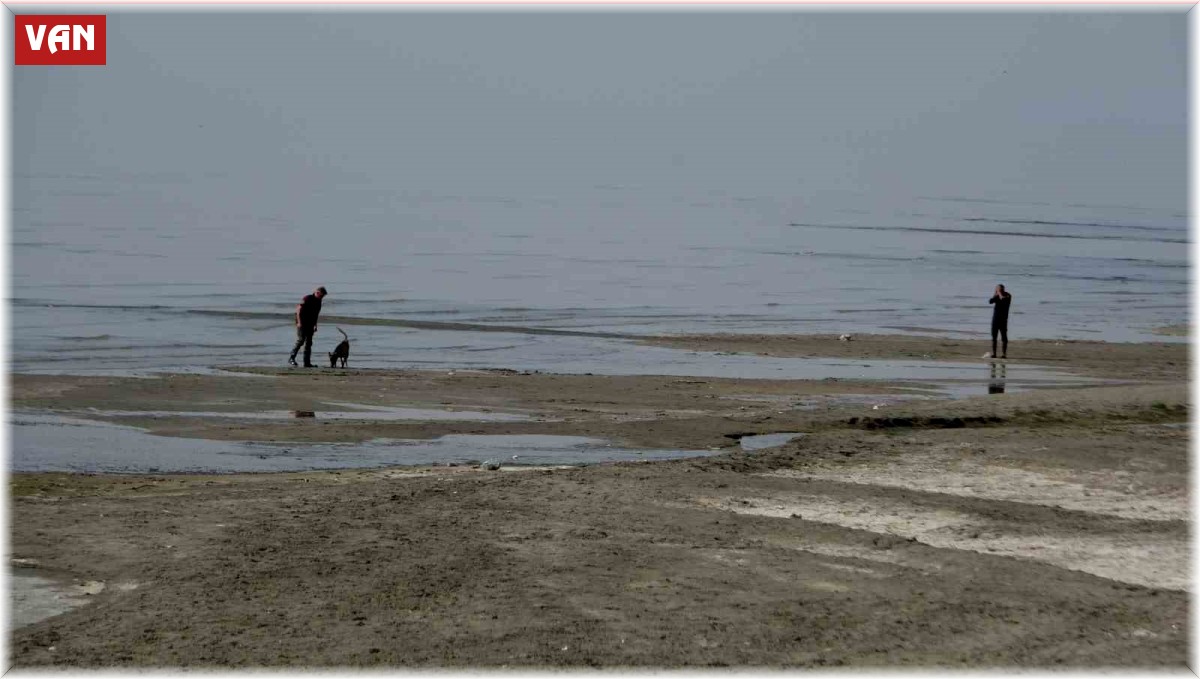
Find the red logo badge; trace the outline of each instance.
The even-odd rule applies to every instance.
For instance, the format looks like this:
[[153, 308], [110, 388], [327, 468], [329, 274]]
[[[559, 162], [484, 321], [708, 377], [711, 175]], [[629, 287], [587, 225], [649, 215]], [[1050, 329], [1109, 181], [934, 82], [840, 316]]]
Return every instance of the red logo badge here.
[[15, 65], [106, 65], [106, 15], [16, 15], [14, 40], [15, 48]]

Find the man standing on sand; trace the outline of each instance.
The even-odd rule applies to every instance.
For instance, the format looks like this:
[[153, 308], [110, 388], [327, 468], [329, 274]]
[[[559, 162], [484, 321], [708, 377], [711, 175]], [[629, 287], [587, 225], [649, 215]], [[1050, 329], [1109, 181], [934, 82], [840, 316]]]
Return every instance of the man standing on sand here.
[[992, 346], [991, 357], [995, 358], [997, 354], [997, 334], [1002, 336], [1002, 352], [999, 358], [1006, 358], [1008, 341], [1007, 330], [1007, 323], [1012, 297], [1002, 284], [996, 286], [993, 297], [988, 302], [994, 305], [992, 322], [991, 326]]
[[304, 367], [314, 367], [311, 363], [311, 354], [313, 335], [317, 330], [318, 317], [321, 309], [322, 299], [327, 293], [325, 286], [317, 287], [312, 294], [304, 296], [301, 303], [296, 307], [295, 320], [296, 324], [297, 338], [289, 359], [289, 365], [297, 366], [296, 356], [302, 345], [304, 349]]

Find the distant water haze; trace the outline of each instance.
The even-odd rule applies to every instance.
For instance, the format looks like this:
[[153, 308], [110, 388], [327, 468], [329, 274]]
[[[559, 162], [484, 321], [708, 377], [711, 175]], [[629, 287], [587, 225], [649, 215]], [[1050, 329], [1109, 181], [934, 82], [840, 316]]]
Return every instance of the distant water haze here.
[[[291, 341], [288, 318], [299, 297], [321, 283], [331, 288], [325, 314], [647, 334], [686, 332], [863, 332], [984, 333], [991, 316], [986, 298], [1000, 281], [1014, 293], [1012, 335], [1122, 340], [1154, 339], [1153, 328], [1187, 322], [1186, 26], [1183, 12], [960, 13], [426, 12], [284, 14], [109, 12], [108, 64], [105, 68], [14, 69], [12, 231], [13, 358], [16, 369], [165, 363], [208, 365], [285, 355]], [[420, 365], [468, 349], [497, 367], [544, 351], [561, 359], [578, 349], [554, 338], [358, 327], [364, 351], [394, 364]], [[317, 342], [334, 343], [334, 329], [323, 326]]]

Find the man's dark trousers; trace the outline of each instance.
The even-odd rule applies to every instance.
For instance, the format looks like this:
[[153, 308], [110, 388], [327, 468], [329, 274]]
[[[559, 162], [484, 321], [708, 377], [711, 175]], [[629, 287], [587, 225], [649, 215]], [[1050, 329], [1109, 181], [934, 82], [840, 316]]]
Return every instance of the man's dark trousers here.
[[296, 356], [302, 345], [304, 349], [304, 367], [311, 367], [311, 355], [313, 336], [316, 327], [311, 327], [297, 326], [297, 339], [295, 344], [291, 353], [291, 361], [295, 361]]
[[994, 323], [991, 328], [992, 344], [992, 358], [997, 357], [997, 335], [999, 334], [1002, 338], [1002, 352], [1000, 355], [1006, 357], [1008, 340], [1007, 333], [1007, 324], [1000, 325]]

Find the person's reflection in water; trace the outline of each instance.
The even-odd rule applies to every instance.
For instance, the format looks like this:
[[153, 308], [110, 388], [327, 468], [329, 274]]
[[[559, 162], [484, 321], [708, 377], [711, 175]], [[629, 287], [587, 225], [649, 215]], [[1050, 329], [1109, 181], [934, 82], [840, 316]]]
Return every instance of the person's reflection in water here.
[[1001, 394], [1005, 393], [1006, 377], [1006, 363], [992, 362], [990, 365], [990, 378], [988, 386], [988, 394]]

